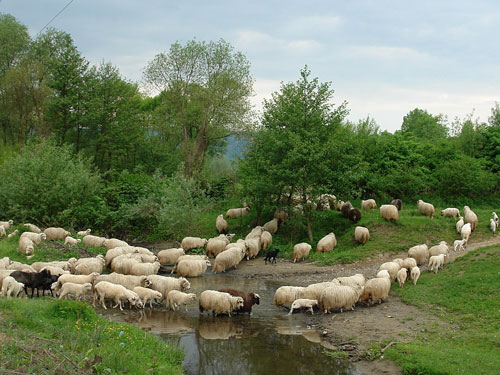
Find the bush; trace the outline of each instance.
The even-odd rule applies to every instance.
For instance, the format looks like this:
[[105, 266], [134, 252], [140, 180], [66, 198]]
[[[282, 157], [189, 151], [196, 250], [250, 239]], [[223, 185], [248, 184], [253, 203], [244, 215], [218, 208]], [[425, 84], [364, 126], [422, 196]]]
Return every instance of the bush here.
[[69, 227], [85, 227], [94, 223], [94, 218], [87, 214], [87, 210], [82, 210], [82, 206], [92, 207], [99, 200], [100, 182], [100, 176], [93, 171], [89, 160], [73, 153], [70, 146], [58, 146], [50, 140], [25, 146], [20, 153], [4, 161], [0, 169], [0, 212], [7, 218], [17, 221], [28, 221], [44, 225], [55, 225]]

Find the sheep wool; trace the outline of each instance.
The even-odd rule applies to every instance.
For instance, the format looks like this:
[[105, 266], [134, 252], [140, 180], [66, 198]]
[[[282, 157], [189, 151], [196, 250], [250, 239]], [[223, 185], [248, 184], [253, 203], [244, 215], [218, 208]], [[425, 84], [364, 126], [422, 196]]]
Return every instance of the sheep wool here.
[[216, 228], [219, 233], [223, 233], [224, 234], [228, 232], [228, 224], [226, 220], [224, 218], [222, 214], [220, 215], [218, 215], [216, 219]]
[[429, 250], [427, 245], [425, 244], [422, 244], [411, 247], [408, 252], [408, 257], [414, 258], [416, 260], [417, 264], [417, 265], [421, 265], [425, 263], [427, 260], [429, 256]]
[[355, 274], [355, 275], [347, 277], [339, 277], [333, 280], [333, 282], [338, 281], [339, 285], [356, 287], [362, 287], [365, 285], [366, 281], [364, 275], [360, 274]]
[[406, 268], [402, 268], [398, 271], [397, 275], [397, 279], [400, 287], [403, 287], [405, 282], [407, 278], [408, 272]]
[[313, 309], [314, 307], [318, 306], [318, 300], [306, 299], [296, 299], [291, 305], [290, 311], [289, 311], [288, 315], [292, 315], [295, 310], [298, 310], [304, 308], [311, 312], [311, 316], [312, 315], [314, 314]]
[[244, 207], [242, 208], [237, 208], [229, 209], [226, 213], [225, 217], [228, 218], [235, 218], [244, 217], [250, 210], [250, 208], [248, 207]]
[[156, 301], [160, 302], [163, 298], [161, 293], [157, 291], [139, 286], [137, 286], [132, 289], [139, 297], [142, 301], [145, 307], [148, 302], [149, 302], [150, 308], [152, 308], [152, 303]]
[[399, 264], [394, 262], [385, 262], [387, 263], [383, 263], [379, 268], [379, 271], [384, 269], [387, 270], [390, 275], [390, 281], [393, 282], [394, 282], [397, 276], [397, 273], [400, 269], [401, 268]]
[[247, 240], [245, 240], [246, 248], [246, 252], [247, 260], [255, 258], [257, 256], [261, 249], [261, 245], [260, 238], [251, 238]]
[[266, 231], [267, 231], [273, 235], [278, 231], [279, 221], [279, 219], [273, 218], [272, 220], [267, 222], [263, 225], [263, 229]]
[[364, 245], [370, 238], [370, 234], [368, 228], [359, 226], [358, 225], [355, 229], [354, 236], [356, 241]]
[[375, 209], [377, 208], [376, 201], [373, 199], [370, 199], [366, 200], [362, 200], [361, 202], [361, 206], [362, 210], [366, 210]]
[[397, 221], [399, 217], [398, 210], [396, 206], [392, 205], [384, 205], [380, 206], [380, 216], [386, 220], [391, 221]]
[[245, 251], [239, 248], [235, 247], [236, 248], [231, 248], [217, 255], [214, 262], [212, 272], [215, 273], [220, 272], [224, 272], [229, 269], [238, 265], [241, 261], [245, 255]]
[[431, 256], [429, 259], [428, 269], [432, 272], [432, 271], [436, 273], [438, 272], [439, 268], [443, 268], [447, 254], [440, 254], [435, 256]]
[[35, 243], [30, 239], [25, 237], [19, 239], [19, 244], [18, 248], [19, 252], [20, 252], [26, 255], [30, 255], [34, 253], [34, 251]]
[[64, 240], [65, 238], [66, 237], [71, 235], [71, 233], [63, 228], [57, 227], [50, 227], [43, 230], [47, 237], [47, 240]]
[[186, 251], [191, 250], [189, 249], [201, 248], [205, 247], [208, 241], [204, 239], [197, 237], [185, 237], [181, 242], [181, 247]]
[[33, 224], [27, 223], [25, 223], [24, 226], [28, 227], [28, 229], [32, 232], [36, 233], [40, 233], [42, 232], [40, 228]]
[[413, 267], [411, 271], [411, 278], [413, 281], [413, 283], [415, 286], [420, 276], [420, 269], [417, 267]]
[[150, 284], [150, 288], [158, 291], [163, 294], [163, 298], [166, 298], [170, 290], [177, 290], [182, 291], [191, 289], [191, 284], [187, 279], [183, 277], [177, 278], [169, 277], [158, 275], [150, 275], [146, 277]]
[[427, 203], [421, 200], [418, 200], [417, 203], [418, 208], [419, 212], [423, 215], [428, 216], [431, 218], [433, 218], [435, 211], [434, 207], [431, 203]]
[[37, 245], [46, 240], [47, 238], [46, 234], [44, 233], [25, 232], [21, 234], [20, 239], [23, 238], [27, 238], [34, 242], [35, 245]]
[[446, 241], [441, 241], [439, 244], [439, 245], [434, 246], [429, 249], [429, 254], [431, 257], [434, 256], [442, 254], [449, 255], [449, 249], [447, 244]]
[[99, 275], [95, 278], [95, 283], [102, 281], [106, 281], [115, 284], [121, 285], [130, 290], [132, 290], [136, 287], [143, 287], [147, 288], [151, 286], [151, 282], [148, 280], [146, 276], [142, 276], [126, 275], [116, 273], [107, 274]]
[[212, 290], [205, 290], [200, 294], [199, 303], [199, 309], [201, 314], [205, 311], [212, 311], [216, 316], [219, 314], [226, 314], [231, 318], [231, 312], [240, 308], [243, 306], [243, 299], [240, 297], [234, 297], [227, 293], [220, 292]]
[[158, 252], [157, 256], [161, 265], [168, 265], [175, 264], [175, 263], [179, 257], [185, 254], [185, 252], [183, 248], [172, 248], [168, 249], [165, 249]]
[[319, 253], [325, 252], [329, 252], [333, 250], [336, 247], [337, 243], [335, 235], [333, 232], [332, 232], [325, 236], [318, 242], [316, 252], [321, 252]]
[[471, 210], [469, 206], [464, 206], [464, 217], [465, 223], [470, 223], [471, 227], [471, 231], [474, 231], [476, 227], [478, 222], [478, 218], [476, 214]]
[[354, 306], [358, 300], [360, 296], [360, 287], [356, 288], [351, 286], [346, 286], [340, 285], [336, 286], [328, 287], [321, 292], [320, 299], [319, 301], [321, 310], [325, 313], [329, 313], [333, 309], [340, 309], [341, 313], [345, 309], [350, 309], [354, 310]]
[[305, 242], [294, 245], [293, 252], [294, 263], [298, 260], [304, 259], [308, 257], [312, 247], [310, 244], [306, 243], [303, 243]]
[[107, 249], [108, 250], [118, 247], [127, 247], [129, 246], [127, 242], [114, 238], [109, 239], [105, 240], [104, 245]]
[[472, 228], [470, 223], [469, 223], [462, 225], [461, 234], [461, 238], [465, 241], [466, 245], [468, 241], [472, 231]]
[[123, 301], [128, 300], [131, 306], [139, 305], [140, 307], [141, 304], [139, 296], [134, 292], [120, 285], [114, 284], [104, 281], [100, 281], [95, 285], [94, 290], [94, 296], [93, 301], [95, 301], [98, 296], [103, 309], [107, 309], [105, 302], [106, 299], [110, 299], [114, 301], [116, 305], [114, 307], [115, 309], [118, 305], [121, 311], [122, 309], [123, 311], [122, 304]]
[[315, 299], [319, 301], [321, 300], [321, 294], [324, 289], [330, 287], [334, 286], [338, 286], [338, 284], [335, 280], [335, 282], [323, 282], [311, 284], [307, 286], [304, 290], [302, 294], [302, 298], [311, 299]]
[[10, 276], [6, 276], [2, 281], [0, 291], [0, 295], [4, 297], [10, 298], [11, 297], [18, 297], [18, 296], [24, 289], [24, 284], [19, 282], [12, 277]]
[[260, 242], [263, 250], [266, 250], [268, 246], [272, 244], [272, 235], [271, 233], [267, 231], [263, 231], [260, 238]]
[[401, 267], [407, 269], [409, 272], [413, 267], [417, 266], [417, 263], [415, 259], [411, 257], [408, 257], [403, 260]]
[[168, 293], [166, 300], [166, 307], [176, 311], [180, 309], [183, 304], [187, 313], [188, 310], [188, 304], [196, 299], [196, 295], [193, 293], [185, 293], [177, 290], [173, 290]]
[[451, 217], [456, 218], [460, 216], [460, 213], [458, 208], [447, 208], [443, 210], [441, 210], [441, 216], [446, 217]]
[[92, 291], [92, 284], [90, 283], [79, 284], [67, 282], [61, 287], [59, 298], [61, 300], [68, 296], [72, 296], [75, 300], [76, 299], [80, 300], [82, 296]]
[[105, 244], [106, 238], [92, 235], [87, 235], [83, 237], [82, 242], [85, 246], [96, 247], [105, 247]]
[[188, 260], [190, 259], [185, 259], [178, 262], [176, 269], [176, 273], [178, 276], [191, 277], [195, 277], [202, 276], [206, 272], [207, 268], [211, 263], [206, 260], [200, 259], [196, 259]]
[[273, 297], [273, 304], [277, 306], [290, 305], [296, 300], [303, 298], [303, 294], [305, 290], [305, 287], [289, 286], [283, 286], [278, 288], [275, 293]]
[[71, 246], [81, 242], [81, 239], [75, 239], [70, 236], [67, 236], [65, 239], [64, 243], [65, 245], [68, 244]]
[[391, 283], [390, 279], [384, 278], [375, 278], [367, 281], [362, 295], [359, 301], [368, 301], [371, 305], [377, 301], [381, 302], [387, 298], [389, 294]]
[[143, 276], [156, 275], [158, 272], [160, 267], [160, 263], [156, 261], [157, 262], [151, 263], [141, 263], [136, 261], [135, 263], [131, 265], [129, 272], [129, 274], [137, 276]]

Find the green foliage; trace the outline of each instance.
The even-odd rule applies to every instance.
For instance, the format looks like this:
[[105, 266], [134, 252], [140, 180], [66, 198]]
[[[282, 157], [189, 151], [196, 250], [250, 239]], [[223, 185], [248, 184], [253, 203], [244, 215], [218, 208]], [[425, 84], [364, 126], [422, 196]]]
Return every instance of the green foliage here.
[[442, 115], [436, 116], [431, 115], [427, 111], [416, 108], [408, 113], [403, 119], [403, 122], [401, 128], [401, 132], [406, 135], [412, 135], [421, 140], [427, 142], [434, 142], [447, 136], [448, 131], [447, 127], [443, 123]]

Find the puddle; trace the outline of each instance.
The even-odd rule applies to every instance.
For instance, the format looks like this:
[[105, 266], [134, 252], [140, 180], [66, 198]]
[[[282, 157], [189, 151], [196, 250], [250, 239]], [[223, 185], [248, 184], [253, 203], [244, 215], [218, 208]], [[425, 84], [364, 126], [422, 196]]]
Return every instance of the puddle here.
[[200, 314], [198, 308], [198, 299], [188, 306], [188, 312], [183, 311], [177, 312], [167, 311], [163, 308], [127, 311], [108, 310], [100, 312], [113, 320], [126, 321], [150, 332], [184, 349], [186, 354], [184, 362], [185, 373], [189, 375], [201, 374], [205, 375], [234, 373], [262, 375], [267, 374], [305, 375], [310, 374], [319, 375], [326, 374], [349, 375], [358, 373], [348, 360], [332, 358], [325, 353], [329, 345], [313, 327], [308, 327], [303, 313], [298, 313], [288, 316], [286, 311], [271, 304], [275, 290], [282, 284], [252, 279], [242, 279], [224, 275], [208, 274], [202, 278], [191, 278], [191, 292], [199, 295], [203, 290], [227, 287], [258, 293], [261, 298], [260, 304], [253, 306], [252, 315], [244, 314], [231, 317], [224, 316], [214, 317], [208, 313]]

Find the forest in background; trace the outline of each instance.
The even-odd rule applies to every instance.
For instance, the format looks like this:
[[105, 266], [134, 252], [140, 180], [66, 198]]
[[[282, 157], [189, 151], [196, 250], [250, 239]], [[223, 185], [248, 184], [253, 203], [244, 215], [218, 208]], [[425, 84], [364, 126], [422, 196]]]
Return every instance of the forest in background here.
[[[197, 231], [200, 217], [209, 217], [215, 225], [215, 215], [245, 202], [249, 204], [257, 222], [266, 221], [277, 206], [290, 204], [289, 196], [298, 195], [302, 199], [304, 227], [314, 213], [308, 203], [323, 193], [332, 193], [344, 201], [372, 198], [384, 203], [396, 197], [412, 203], [422, 199], [449, 205], [497, 205], [500, 201], [500, 106], [495, 104], [486, 123], [479, 122], [473, 114], [450, 122], [443, 114], [432, 114], [424, 109], [410, 109], [395, 134], [381, 130], [375, 119], [369, 118], [356, 122], [348, 121], [348, 103], [335, 104], [332, 84], [315, 78], [306, 66], [299, 72], [297, 81], [285, 83], [264, 105], [263, 114], [253, 114], [250, 104], [253, 82], [248, 59], [225, 41], [174, 43], [168, 51], [155, 55], [144, 69], [142, 87], [158, 94], [146, 95], [139, 90], [139, 83], [127, 81], [111, 63], [105, 62], [93, 67], [81, 54], [68, 33], [52, 29], [31, 38], [26, 27], [9, 14], [0, 14], [0, 217], [21, 222], [83, 229], [90, 226], [94, 231], [127, 238], [150, 239], [177, 239]], [[241, 158], [228, 158], [228, 140], [245, 148]]]

